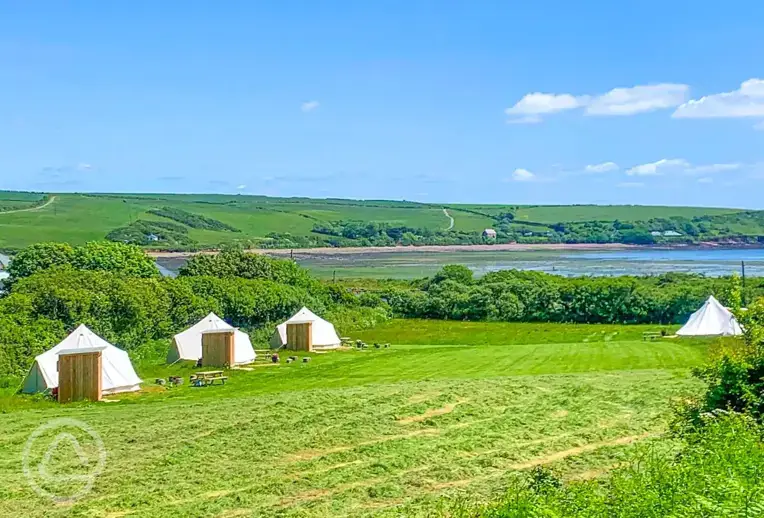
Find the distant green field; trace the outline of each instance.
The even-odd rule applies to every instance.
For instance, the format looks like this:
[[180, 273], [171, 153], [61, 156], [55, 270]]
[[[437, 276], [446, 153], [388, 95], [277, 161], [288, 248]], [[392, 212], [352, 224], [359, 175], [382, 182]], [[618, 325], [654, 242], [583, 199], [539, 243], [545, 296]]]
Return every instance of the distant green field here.
[[[449, 228], [450, 220], [444, 212], [444, 206], [454, 221], [454, 230], [475, 233], [494, 226], [496, 222], [492, 216], [517, 208], [515, 230], [524, 232], [523, 221], [548, 224], [565, 221], [600, 220], [641, 220], [653, 217], [709, 215], [735, 213], [735, 209], [623, 206], [555, 206], [519, 207], [492, 205], [440, 205], [397, 201], [290, 198], [272, 198], [260, 196], [220, 195], [123, 194], [106, 195], [51, 194], [52, 201], [44, 207], [24, 212], [0, 213], [0, 249], [17, 249], [36, 242], [53, 240], [81, 244], [88, 241], [102, 239], [111, 231], [128, 225], [135, 220], [168, 221], [162, 217], [146, 213], [152, 209], [170, 207], [217, 220], [241, 231], [234, 233], [190, 228], [188, 236], [201, 247], [215, 247], [236, 241], [256, 245], [271, 233], [318, 237], [312, 231], [314, 225], [346, 220], [384, 223], [441, 232]], [[29, 207], [40, 200], [42, 194], [0, 192], [0, 211]], [[755, 232], [757, 223], [735, 223], [742, 231]], [[546, 231], [544, 227], [535, 226], [526, 228], [538, 232]]]
[[736, 209], [657, 206], [642, 206], [622, 205], [618, 206], [594, 205], [572, 205], [568, 206], [541, 206], [521, 208], [516, 212], [515, 220], [519, 222], [528, 221], [553, 224], [559, 222], [592, 221], [608, 221], [619, 220], [623, 221], [648, 220], [652, 218], [684, 217], [691, 218], [696, 216], [725, 214], [737, 212]]
[[5, 212], [18, 210], [33, 207], [42, 200], [44, 195], [37, 193], [6, 191], [0, 191], [0, 213]]
[[[568, 479], [603, 472], [634, 454], [635, 446], [665, 431], [672, 401], [695, 395], [702, 385], [690, 376], [689, 369], [705, 361], [707, 343], [678, 340], [639, 341], [643, 326], [489, 324], [482, 329], [459, 322], [445, 322], [429, 328], [417, 321], [401, 321], [353, 335], [372, 341], [394, 341], [390, 349], [344, 350], [311, 355], [311, 362], [273, 365], [264, 361], [249, 370], [228, 370], [228, 383], [207, 388], [156, 386], [153, 379], [175, 375], [186, 378], [197, 369], [189, 365], [138, 364], [138, 373], [145, 382], [142, 393], [109, 395], [110, 403], [77, 403], [64, 406], [0, 389], [0, 516], [91, 516], [124, 517], [182, 516], [385, 517], [449, 516], [449, 507], [466, 494], [473, 500], [488, 501], [502, 495], [513, 474], [546, 465]], [[74, 503], [55, 504], [33, 492], [21, 469], [22, 453], [33, 430], [60, 417], [79, 420], [101, 436], [107, 455], [106, 467], [89, 492]], [[33, 467], [47, 458], [47, 471], [61, 476], [42, 480], [38, 471], [32, 473], [48, 491], [78, 490], [76, 475], [89, 472], [66, 442], [52, 454], [48, 448], [61, 431], [73, 434], [88, 455], [94, 454], [93, 440], [77, 428], [53, 428], [35, 438], [27, 453]]]

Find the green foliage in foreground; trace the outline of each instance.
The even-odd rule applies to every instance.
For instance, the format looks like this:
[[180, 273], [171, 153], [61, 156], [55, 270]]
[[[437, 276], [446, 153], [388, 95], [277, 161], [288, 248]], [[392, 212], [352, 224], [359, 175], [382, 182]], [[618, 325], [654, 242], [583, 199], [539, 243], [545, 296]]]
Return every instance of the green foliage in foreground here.
[[761, 441], [761, 430], [751, 419], [744, 416], [722, 414], [715, 417], [708, 417], [703, 431], [687, 440], [678, 454], [649, 451], [625, 468], [618, 469], [603, 481], [582, 482], [565, 485], [547, 471], [538, 470], [520, 482], [511, 483], [503, 503], [478, 511], [469, 511], [463, 514], [473, 518], [567, 517], [598, 518], [605, 516], [619, 518], [725, 516], [755, 517], [764, 515], [764, 448]]

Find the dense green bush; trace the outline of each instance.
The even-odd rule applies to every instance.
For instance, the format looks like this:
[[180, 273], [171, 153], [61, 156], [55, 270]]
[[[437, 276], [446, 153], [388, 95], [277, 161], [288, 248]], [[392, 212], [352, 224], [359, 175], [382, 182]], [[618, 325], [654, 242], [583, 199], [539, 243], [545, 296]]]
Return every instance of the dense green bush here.
[[127, 243], [143, 246], [160, 246], [164, 248], [188, 248], [197, 244], [188, 234], [188, 228], [177, 223], [158, 221], [137, 220], [129, 225], [112, 230], [106, 236], [106, 240]]
[[[653, 323], [658, 324], [681, 323], [712, 294], [724, 302], [732, 302], [729, 278], [710, 278], [698, 275], [670, 274], [652, 277], [590, 277], [568, 278], [543, 273], [508, 270], [490, 273], [479, 279], [472, 279], [471, 272], [464, 267], [451, 265], [445, 267], [430, 279], [411, 283], [402, 281], [395, 285], [382, 285], [366, 290], [378, 294], [389, 303], [395, 314], [402, 317], [466, 320], [539, 321], [593, 323]], [[764, 293], [764, 279], [749, 279], [746, 291], [747, 300]]]
[[258, 279], [269, 280], [294, 286], [315, 289], [320, 289], [320, 283], [294, 261], [273, 258], [260, 254], [247, 253], [243, 251], [234, 249], [229, 249], [215, 255], [199, 254], [194, 256], [181, 268], [179, 273], [180, 277], [196, 276], [237, 277], [247, 279]]
[[43, 243], [32, 245], [22, 250], [14, 256], [8, 271], [13, 281], [26, 277], [47, 269], [58, 266], [69, 266], [75, 269], [84, 270], [97, 270], [118, 272], [124, 275], [140, 277], [154, 277], [160, 275], [153, 260], [138, 246], [122, 243], [100, 241], [90, 242], [83, 246], [75, 247], [61, 243]]
[[240, 230], [232, 226], [212, 218], [192, 213], [181, 209], [170, 207], [163, 207], [158, 209], [152, 209], [147, 211], [148, 213], [174, 220], [189, 227], [200, 229], [217, 231], [240, 232]]

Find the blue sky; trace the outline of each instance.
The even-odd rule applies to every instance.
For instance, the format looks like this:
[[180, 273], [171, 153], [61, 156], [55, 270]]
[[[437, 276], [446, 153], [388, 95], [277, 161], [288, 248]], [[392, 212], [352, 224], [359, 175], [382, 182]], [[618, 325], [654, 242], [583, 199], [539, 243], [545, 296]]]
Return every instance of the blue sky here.
[[41, 2], [5, 0], [0, 5], [0, 188], [50, 191], [171, 192], [215, 192], [297, 196], [403, 199], [431, 202], [541, 203], [637, 203], [764, 207], [764, 1], [625, 2], [387, 1], [116, 1]]

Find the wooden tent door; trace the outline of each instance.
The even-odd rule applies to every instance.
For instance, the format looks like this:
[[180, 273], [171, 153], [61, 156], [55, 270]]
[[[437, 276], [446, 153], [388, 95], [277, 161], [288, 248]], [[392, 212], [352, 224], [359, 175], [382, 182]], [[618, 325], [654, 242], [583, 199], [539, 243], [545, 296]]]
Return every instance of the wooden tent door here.
[[63, 403], [85, 400], [98, 401], [102, 400], [102, 355], [101, 351], [60, 355], [58, 361], [59, 373], [58, 402]]
[[211, 332], [209, 331], [202, 334], [202, 366], [230, 367], [235, 364], [234, 358], [234, 330], [223, 330]]
[[306, 322], [302, 323], [287, 323], [287, 349], [291, 350], [312, 351], [313, 346], [312, 339], [312, 322]]

